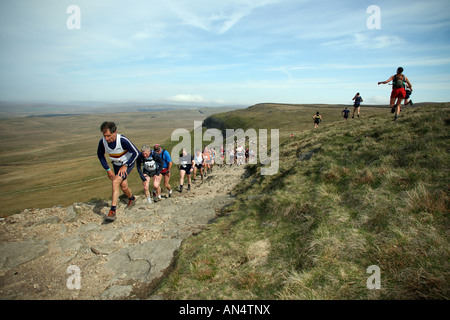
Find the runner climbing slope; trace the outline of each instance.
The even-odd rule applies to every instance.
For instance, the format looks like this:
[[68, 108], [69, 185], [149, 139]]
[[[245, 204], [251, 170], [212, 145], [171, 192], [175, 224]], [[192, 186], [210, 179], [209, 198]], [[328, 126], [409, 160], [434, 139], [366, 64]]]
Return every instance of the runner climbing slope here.
[[[112, 202], [110, 212], [105, 216], [105, 220], [112, 221], [116, 220], [116, 208], [119, 200], [120, 188], [129, 199], [127, 208], [131, 208], [134, 204], [136, 200], [128, 185], [127, 178], [134, 166], [139, 153], [138, 149], [134, 145], [129, 139], [122, 135], [117, 133], [117, 127], [114, 122], [105, 121], [101, 126], [100, 129], [103, 134], [103, 138], [99, 142], [97, 150], [97, 155], [103, 168], [106, 170], [109, 178], [112, 182]], [[105, 153], [109, 154], [113, 167], [113, 172], [107, 162], [105, 157]]]

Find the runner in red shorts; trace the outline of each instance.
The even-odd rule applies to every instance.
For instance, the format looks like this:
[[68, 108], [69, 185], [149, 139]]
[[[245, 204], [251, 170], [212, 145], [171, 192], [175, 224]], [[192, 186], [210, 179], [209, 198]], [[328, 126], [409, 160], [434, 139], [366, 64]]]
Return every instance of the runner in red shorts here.
[[409, 85], [411, 92], [412, 90], [412, 85], [409, 80], [406, 76], [402, 74], [403, 72], [403, 67], [398, 67], [396, 75], [391, 76], [388, 80], [382, 82], [378, 82], [378, 84], [385, 84], [393, 81], [392, 85], [393, 87], [390, 98], [391, 113], [395, 112], [395, 116], [394, 121], [397, 120], [401, 110], [401, 106], [402, 102], [406, 97], [405, 82]]

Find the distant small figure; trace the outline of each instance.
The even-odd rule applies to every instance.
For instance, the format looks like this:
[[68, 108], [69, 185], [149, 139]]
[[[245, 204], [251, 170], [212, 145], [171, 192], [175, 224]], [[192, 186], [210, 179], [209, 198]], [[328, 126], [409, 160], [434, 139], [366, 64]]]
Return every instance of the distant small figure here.
[[206, 146], [205, 146], [203, 150], [204, 176], [206, 177], [208, 173], [212, 173], [212, 169], [213, 162], [212, 153], [210, 149]]
[[292, 132], [290, 136], [291, 138], [295, 136], [294, 135]]
[[183, 192], [184, 177], [187, 176], [188, 178], [188, 189], [186, 190], [190, 190], [191, 186], [191, 173], [194, 169], [195, 165], [194, 157], [184, 149], [183, 149], [180, 155], [179, 161], [180, 161], [178, 168], [180, 171], [180, 181], [179, 192]]
[[359, 91], [352, 100], [354, 100], [354, 108], [352, 118], [354, 118], [355, 113], [357, 110], [357, 116], [359, 119], [360, 115], [360, 106], [363, 101], [362, 96], [361, 98]]
[[194, 158], [194, 163], [195, 163], [194, 167], [193, 180], [195, 183], [197, 170], [199, 171], [201, 176], [201, 180], [203, 181], [203, 155], [199, 148], [198, 150], [197, 148]]
[[236, 148], [236, 160], [237, 166], [244, 164], [244, 160], [245, 152], [244, 148], [240, 145]]
[[406, 97], [405, 83], [407, 83], [412, 93], [412, 85], [407, 77], [403, 73], [404, 69], [401, 67], [399, 67], [396, 74], [392, 76], [386, 81], [378, 82], [378, 84], [386, 84], [393, 80], [392, 86], [392, 90], [390, 98], [391, 113], [395, 113], [394, 122], [398, 119], [401, 109], [402, 102]]
[[347, 107], [343, 110], [342, 110], [341, 114], [345, 120], [347, 120], [349, 116], [350, 110], [349, 111]]
[[322, 116], [320, 114], [318, 110], [314, 116], [313, 115], [314, 124], [314, 128], [318, 128], [319, 124], [322, 120]]
[[231, 143], [227, 146], [227, 152], [229, 157], [229, 161], [230, 167], [235, 163], [235, 154], [234, 145], [235, 144]]

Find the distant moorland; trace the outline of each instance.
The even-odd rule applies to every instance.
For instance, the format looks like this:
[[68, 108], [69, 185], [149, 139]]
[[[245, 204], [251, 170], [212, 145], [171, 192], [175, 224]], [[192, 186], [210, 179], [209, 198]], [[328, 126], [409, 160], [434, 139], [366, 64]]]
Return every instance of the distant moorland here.
[[[1, 208], [0, 216], [10, 215], [28, 208], [39, 208], [60, 205], [70, 205], [76, 202], [83, 202], [98, 198], [110, 199], [111, 187], [106, 175], [99, 163], [96, 153], [98, 142], [102, 135], [99, 128], [103, 120], [115, 121], [118, 127], [118, 132], [127, 136], [139, 148], [144, 144], [161, 144], [170, 139], [172, 131], [178, 128], [193, 129], [194, 121], [201, 121], [213, 113], [236, 109], [234, 108], [204, 108], [199, 109], [97, 114], [66, 114], [46, 116], [23, 116], [0, 119], [0, 132], [4, 139], [0, 149], [0, 173], [2, 180], [0, 191]], [[141, 182], [136, 172], [130, 176], [130, 184], [137, 193], [142, 192]]]

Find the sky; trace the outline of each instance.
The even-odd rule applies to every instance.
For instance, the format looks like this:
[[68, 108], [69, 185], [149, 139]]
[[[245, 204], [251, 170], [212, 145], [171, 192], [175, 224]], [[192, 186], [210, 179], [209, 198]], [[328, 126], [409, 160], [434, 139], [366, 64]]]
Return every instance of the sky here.
[[58, 102], [85, 101], [173, 103], [216, 106], [225, 105], [252, 105], [265, 102], [284, 103], [351, 104], [356, 92], [360, 92], [365, 104], [389, 104], [390, 86], [376, 83], [389, 79], [400, 65], [413, 85], [412, 101], [417, 102], [450, 102], [450, 0], [413, 0], [409, 1], [383, 0], [314, 1], [304, 0], [124, 0], [1, 0], [0, 5], [0, 101], [53, 101]]

